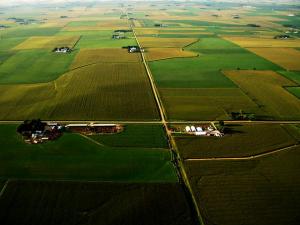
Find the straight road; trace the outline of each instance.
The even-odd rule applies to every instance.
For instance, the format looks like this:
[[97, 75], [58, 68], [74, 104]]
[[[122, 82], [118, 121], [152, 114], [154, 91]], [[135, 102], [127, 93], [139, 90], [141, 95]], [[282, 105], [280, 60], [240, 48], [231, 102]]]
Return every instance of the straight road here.
[[[157, 105], [158, 106], [162, 124], [165, 128], [167, 135], [169, 141], [170, 149], [176, 152], [177, 157], [174, 158], [177, 170], [180, 177], [179, 177], [184, 183], [186, 187], [193, 202], [194, 208], [197, 214], [199, 221], [201, 225], [204, 225], [204, 221], [200, 212], [196, 199], [194, 195], [187, 175], [183, 164], [181, 158], [180, 160], [178, 149], [175, 141], [171, 133], [168, 128], [168, 124], [166, 115], [166, 111], [163, 105], [157, 88], [152, 74], [145, 57], [145, 54], [142, 50], [141, 54], [143, 63], [145, 67], [151, 86]], [[140, 49], [142, 49], [142, 47], [138, 39], [135, 31], [133, 26], [131, 25], [130, 25], [137, 43]]]

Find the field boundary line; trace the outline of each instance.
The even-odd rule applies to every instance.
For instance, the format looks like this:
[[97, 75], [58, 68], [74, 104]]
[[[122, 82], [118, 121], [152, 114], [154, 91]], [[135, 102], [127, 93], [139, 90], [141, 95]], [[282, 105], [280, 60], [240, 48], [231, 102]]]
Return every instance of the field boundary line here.
[[3, 195], [8, 185], [9, 181], [10, 180], [6, 180], [6, 181], [0, 192], [0, 200]]
[[158, 59], [152, 60], [147, 60], [150, 62], [154, 62], [167, 60], [174, 59], [183, 59], [196, 58], [200, 57], [200, 54], [195, 55], [197, 56], [192, 56], [182, 57], [178, 57], [174, 56], [176, 57], [171, 57]]
[[79, 134], [80, 136], [92, 142], [97, 145], [101, 146], [102, 147], [107, 147], [107, 146], [89, 137], [85, 135], [81, 134]]
[[73, 50], [75, 48], [81, 39], [82, 37], [82, 35], [80, 35], [76, 42], [74, 44], [72, 48]]
[[241, 157], [223, 157], [205, 158], [185, 159], [184, 161], [188, 161], [186, 162], [193, 161], [234, 161], [247, 160], [251, 160], [267, 156], [281, 152], [291, 150], [296, 147], [300, 146], [300, 144], [296, 144], [294, 145], [293, 145], [281, 148], [280, 149], [272, 150], [268, 152], [261, 153], [249, 156]]
[[141, 62], [137, 61], [139, 62], [98, 62], [87, 64], [73, 68], [70, 69], [65, 73], [64, 74], [75, 71], [76, 70], [77, 70], [87, 67], [100, 64], [125, 64], [129, 63], [130, 64], [138, 64]]

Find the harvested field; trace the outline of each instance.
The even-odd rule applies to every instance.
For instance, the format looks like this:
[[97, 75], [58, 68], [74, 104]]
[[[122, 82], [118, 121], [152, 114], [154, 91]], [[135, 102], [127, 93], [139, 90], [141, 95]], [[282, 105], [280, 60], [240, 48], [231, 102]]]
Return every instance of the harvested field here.
[[247, 96], [243, 92], [237, 88], [202, 88], [197, 89], [189, 88], [191, 89], [179, 88], [181, 89], [173, 88], [167, 89], [160, 89], [160, 91], [164, 105], [165, 105], [168, 117], [171, 120], [211, 120], [230, 119], [230, 113], [242, 109], [247, 112], [259, 112], [257, 105]]
[[296, 39], [282, 40], [271, 38], [259, 38], [255, 37], [237, 36], [223, 36], [224, 39], [232, 42], [242, 47], [249, 48], [254, 48], [267, 47], [265, 48], [272, 47], [281, 47], [279, 48], [291, 47], [295, 48], [296, 47], [300, 47], [300, 39]]
[[270, 119], [300, 119], [299, 111], [300, 113], [300, 100], [294, 96], [289, 93], [283, 86], [297, 86], [297, 84], [276, 73], [272, 71], [249, 71], [225, 71], [225, 75], [233, 81], [264, 111], [270, 116]]
[[55, 81], [43, 84], [27, 85], [0, 85], [1, 94], [0, 104], [4, 106], [0, 108], [0, 118], [4, 120], [22, 120], [28, 118], [34, 118], [64, 120], [143, 120], [158, 119], [158, 114], [157, 109], [146, 73], [142, 64], [137, 63], [123, 64], [125, 63], [109, 64], [100, 63], [72, 71], [62, 76]]
[[80, 51], [77, 55], [72, 65], [71, 64], [71, 68], [77, 68], [82, 66], [94, 64], [99, 63], [122, 63], [141, 62], [141, 55], [137, 53], [138, 54], [132, 54], [128, 53], [127, 49], [108, 48], [105, 48], [101, 49], [81, 49]]
[[176, 225], [180, 224], [189, 225], [195, 225], [193, 218], [193, 214], [185, 197], [184, 189], [177, 183], [154, 183], [150, 184], [140, 183], [133, 184], [125, 183], [73, 182], [54, 182], [14, 181], [9, 183], [7, 190], [0, 200], [0, 219], [3, 225], [18, 224], [20, 218], [28, 224], [35, 225], [41, 224], [46, 225], [50, 225], [54, 224], [61, 225], [65, 224], [72, 225], [80, 224], [85, 225], [91, 224], [96, 225], [131, 225], [135, 224], [144, 225]]
[[147, 48], [153, 47], [154, 48], [163, 48], [161, 47], [168, 48], [182, 48], [192, 43], [197, 41], [197, 39], [195, 38], [159, 38], [145, 37], [141, 37], [139, 38], [138, 38], [142, 46], [142, 47]]
[[244, 157], [266, 152], [293, 145], [298, 143], [300, 140], [289, 134], [295, 132], [300, 136], [300, 130], [293, 129], [293, 125], [238, 125], [230, 124], [226, 126], [225, 136], [221, 138], [215, 137], [206, 137], [184, 136], [179, 136], [175, 138], [181, 157], [185, 159], [202, 158], [229, 157]]
[[56, 47], [67, 47], [72, 48], [78, 40], [81, 37], [77, 36], [50, 36], [48, 37], [31, 37], [29, 38], [25, 41], [13, 48], [15, 50], [34, 49], [48, 49], [52, 50]]
[[288, 70], [292, 70], [299, 71], [300, 69], [300, 51], [297, 50], [292, 48], [247, 48], [252, 52], [253, 52], [258, 55]]
[[300, 197], [299, 180], [300, 168], [299, 164], [300, 154], [300, 148], [296, 147], [287, 151], [260, 158], [255, 160], [241, 161], [223, 161], [189, 162], [185, 164], [190, 181], [201, 212], [204, 219], [205, 224], [215, 224], [230, 225], [237, 224], [250, 225], [283, 224], [296, 225], [299, 223]]
[[146, 57], [148, 61], [153, 61], [165, 59], [174, 58], [180, 58], [193, 57], [197, 57], [198, 55], [199, 54], [190, 51], [186, 51], [178, 48], [150, 48], [146, 50]]

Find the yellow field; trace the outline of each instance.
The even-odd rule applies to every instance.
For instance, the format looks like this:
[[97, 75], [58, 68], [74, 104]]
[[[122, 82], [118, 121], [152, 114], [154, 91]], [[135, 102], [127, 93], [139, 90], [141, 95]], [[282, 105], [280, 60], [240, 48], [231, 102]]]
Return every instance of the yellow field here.
[[157, 112], [154, 99], [146, 73], [142, 63], [101, 63], [72, 71], [63, 75], [54, 81], [46, 83], [26, 85], [0, 85], [0, 90], [2, 94], [0, 97], [0, 119], [5, 120], [23, 120], [29, 118], [54, 119], [57, 120], [109, 120], [116, 119], [120, 120], [153, 119], [157, 118]]
[[300, 100], [288, 92], [283, 86], [296, 86], [297, 84], [291, 81], [272, 71], [254, 71], [250, 70], [248, 71], [225, 71], [224, 74], [237, 84], [245, 93], [265, 111], [266, 115], [272, 116], [273, 118], [280, 119], [300, 119]]
[[160, 38], [144, 37], [140, 37], [139, 40], [142, 46], [143, 47], [150, 48], [148, 47], [161, 48], [163, 47], [168, 48], [182, 48], [192, 43], [197, 41], [199, 39], [193, 38]]
[[242, 36], [222, 36], [224, 39], [232, 42], [242, 47], [250, 48], [252, 47], [254, 48], [259, 47], [300, 47], [300, 39], [294, 39], [282, 40], [270, 38], [249, 37]]
[[146, 52], [146, 57], [148, 61], [152, 61], [164, 59], [172, 58], [191, 57], [195, 57], [199, 55], [195, 52], [187, 51], [177, 48], [148, 48]]
[[257, 105], [245, 94], [238, 88], [161, 88], [160, 91], [162, 98], [163, 102], [166, 107], [169, 119], [198, 120], [225, 120], [230, 119], [230, 112], [237, 112], [242, 109], [248, 112], [260, 113]]
[[262, 57], [274, 63], [279, 65], [284, 68], [288, 70], [300, 70], [300, 51], [297, 50], [292, 48], [248, 48], [249, 50]]
[[83, 66], [88, 65], [99, 63], [110, 63], [131, 62], [137, 62], [141, 61], [141, 55], [137, 53], [138, 54], [132, 54], [128, 53], [127, 49], [122, 49], [112, 48], [110, 49], [81, 49], [79, 53], [77, 54], [75, 59], [72, 65], [71, 64], [71, 68], [75, 68]]
[[14, 48], [15, 50], [34, 49], [52, 49], [56, 47], [73, 47], [76, 42], [78, 41], [79, 37], [80, 36], [52, 36], [46, 37], [48, 36], [45, 36], [41, 37], [31, 37], [26, 40]]

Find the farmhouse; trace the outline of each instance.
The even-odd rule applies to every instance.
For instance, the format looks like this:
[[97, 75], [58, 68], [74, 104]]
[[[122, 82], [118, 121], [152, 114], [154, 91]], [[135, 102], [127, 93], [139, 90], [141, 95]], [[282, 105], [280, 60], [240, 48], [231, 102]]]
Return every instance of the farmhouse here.
[[70, 53], [72, 50], [68, 47], [62, 47], [58, 48], [54, 48], [53, 51], [53, 52], [58, 53], [65, 53], [63, 54]]
[[126, 46], [128, 47], [124, 47], [122, 48], [127, 48], [129, 53], [133, 53], [144, 52], [144, 49], [139, 47], [140, 46]]
[[292, 36], [285, 34], [281, 34], [283, 35], [278, 35], [274, 36], [274, 39], [279, 39], [283, 40], [286, 39], [290, 39], [291, 37]]
[[5, 29], [10, 27], [5, 25], [4, 25], [0, 25], [0, 30], [4, 30]]
[[168, 27], [168, 25], [166, 24], [154, 24], [155, 27]]
[[17, 132], [21, 134], [23, 137], [26, 143], [31, 144], [36, 144], [43, 143], [47, 141], [55, 140], [56, 139], [62, 135], [63, 128], [64, 127], [56, 123], [45, 123], [40, 120], [33, 120], [31, 121], [26, 121], [17, 128]]
[[128, 29], [123, 29], [119, 30], [115, 30], [114, 32], [117, 33], [121, 33], [119, 32], [125, 33], [132, 32], [132, 30]]
[[125, 34], [120, 32], [118, 34], [114, 34], [112, 35], [112, 39], [126, 39]]

